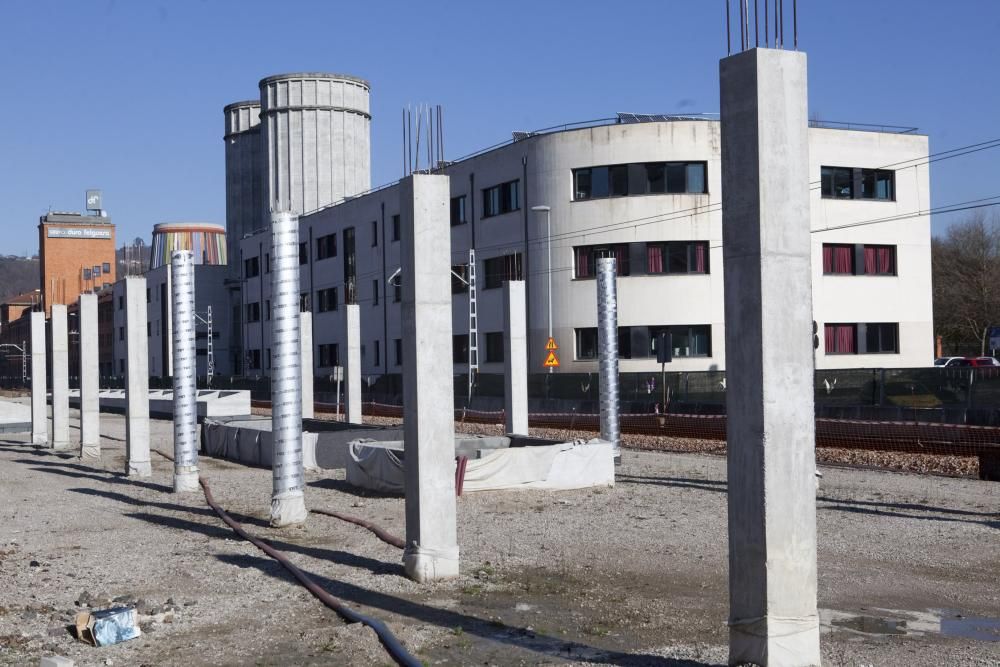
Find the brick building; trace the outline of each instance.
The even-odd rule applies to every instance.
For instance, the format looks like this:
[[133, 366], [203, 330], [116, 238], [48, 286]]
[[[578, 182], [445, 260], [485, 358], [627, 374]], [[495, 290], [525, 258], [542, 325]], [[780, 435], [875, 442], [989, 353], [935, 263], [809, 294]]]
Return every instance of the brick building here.
[[110, 287], [116, 280], [115, 228], [110, 219], [104, 215], [86, 215], [78, 213], [53, 212], [40, 217], [39, 228], [39, 251], [42, 298], [46, 314], [50, 315], [52, 304], [71, 304], [76, 302], [80, 293]]

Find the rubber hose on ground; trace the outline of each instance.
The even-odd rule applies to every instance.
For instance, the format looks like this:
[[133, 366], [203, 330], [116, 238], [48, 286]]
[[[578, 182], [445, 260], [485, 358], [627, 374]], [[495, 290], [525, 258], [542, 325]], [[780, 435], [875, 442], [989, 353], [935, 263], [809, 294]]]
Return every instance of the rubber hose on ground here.
[[320, 509], [309, 509], [310, 513], [321, 514], [342, 520], [362, 527], [370, 531], [374, 534], [381, 540], [390, 545], [401, 549], [405, 549], [405, 540], [404, 540], [389, 533], [377, 525], [362, 519], [332, 511]]

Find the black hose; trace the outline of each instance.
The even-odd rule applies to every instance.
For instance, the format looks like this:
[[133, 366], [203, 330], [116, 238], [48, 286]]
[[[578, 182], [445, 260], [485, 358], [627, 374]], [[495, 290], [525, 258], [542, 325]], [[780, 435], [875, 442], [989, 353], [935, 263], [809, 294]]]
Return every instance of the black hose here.
[[288, 560], [286, 556], [263, 541], [249, 534], [219, 506], [215, 502], [208, 484], [202, 477], [200, 483], [203, 489], [206, 502], [235, 533], [252, 544], [279, 563], [287, 570], [308, 590], [326, 606], [335, 612], [348, 622], [359, 622], [371, 628], [394, 661], [402, 667], [421, 667], [422, 663], [408, 652], [382, 621], [362, 614], [343, 604], [315, 583], [303, 572]]

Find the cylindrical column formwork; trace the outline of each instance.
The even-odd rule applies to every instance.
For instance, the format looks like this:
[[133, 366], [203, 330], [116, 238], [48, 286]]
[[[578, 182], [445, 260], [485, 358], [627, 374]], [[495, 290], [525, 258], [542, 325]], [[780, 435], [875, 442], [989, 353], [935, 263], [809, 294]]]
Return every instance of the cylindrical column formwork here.
[[190, 492], [198, 490], [197, 365], [195, 337], [196, 331], [195, 308], [194, 259], [191, 250], [176, 250], [171, 255], [173, 366], [174, 479], [174, 492]]
[[272, 242], [271, 255], [271, 281], [272, 323], [271, 334], [272, 366], [271, 379], [273, 462], [272, 466], [273, 486], [271, 509], [271, 525], [277, 527], [304, 522], [306, 518], [302, 450], [302, 424], [300, 338], [298, 216], [289, 212], [272, 212], [271, 217]]
[[620, 462], [619, 389], [616, 271], [616, 260], [612, 258], [598, 258], [597, 263], [597, 289], [600, 415], [601, 438], [612, 443], [616, 463]]

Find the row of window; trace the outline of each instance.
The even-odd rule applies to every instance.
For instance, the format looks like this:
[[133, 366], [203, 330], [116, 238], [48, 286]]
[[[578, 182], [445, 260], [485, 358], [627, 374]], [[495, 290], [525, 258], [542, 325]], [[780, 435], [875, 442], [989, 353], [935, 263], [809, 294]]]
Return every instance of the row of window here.
[[616, 258], [617, 276], [642, 275], [685, 274], [689, 273], [706, 274], [710, 272], [709, 263], [709, 246], [707, 241], [670, 241], [659, 242], [593, 245], [587, 246], [578, 246], [574, 248], [574, 274], [576, 278], [591, 278], [596, 276], [597, 258]]
[[[672, 325], [670, 326], [626, 326], [618, 328], [618, 350], [620, 359], [635, 359], [654, 358], [656, 354], [656, 342], [661, 334], [669, 334], [672, 345], [672, 356], [677, 357], [711, 357], [711, 325]], [[596, 328], [577, 328], [575, 332], [576, 360], [589, 360], [598, 358], [598, 334]]]
[[896, 245], [844, 244], [823, 244], [822, 255], [823, 273], [829, 275], [870, 275], [893, 276], [897, 275], [896, 252]]
[[824, 327], [824, 345], [825, 353], [831, 355], [872, 354], [895, 354], [899, 352], [899, 346], [898, 323], [826, 323]]
[[[485, 332], [485, 363], [504, 363], [504, 332]], [[458, 364], [463, 364], [469, 361], [469, 334], [458, 334], [453, 336], [453, 363]]]
[[573, 170], [574, 201], [615, 197], [654, 194], [707, 194], [707, 162], [647, 162], [582, 168]]
[[890, 201], [895, 200], [894, 171], [889, 170], [824, 166], [821, 169], [821, 193], [823, 198], [846, 199], [864, 199]]

